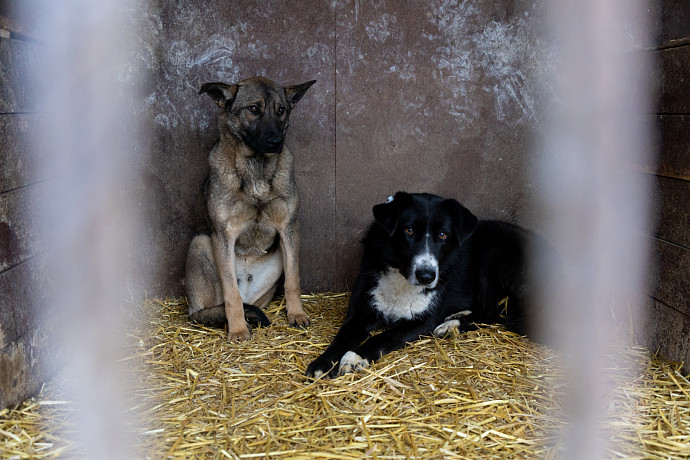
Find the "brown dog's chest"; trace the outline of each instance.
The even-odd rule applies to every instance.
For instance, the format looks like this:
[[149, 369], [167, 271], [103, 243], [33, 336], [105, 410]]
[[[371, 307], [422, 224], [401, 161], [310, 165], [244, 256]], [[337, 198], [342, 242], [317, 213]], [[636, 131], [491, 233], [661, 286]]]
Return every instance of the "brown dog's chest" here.
[[239, 232], [235, 244], [235, 253], [241, 256], [260, 256], [267, 253], [274, 245], [279, 228], [283, 227], [289, 219], [290, 207], [287, 201], [268, 192], [262, 197], [256, 192], [267, 188], [262, 184], [255, 184], [237, 191], [231, 200], [226, 196], [210, 208], [218, 211], [212, 217], [217, 229], [224, 228], [232, 233]]
[[284, 228], [294, 217], [298, 201], [296, 190], [289, 186], [291, 182], [289, 151], [285, 147], [281, 155], [261, 157], [250, 157], [239, 151], [233, 155], [229, 145], [221, 143], [210, 153], [211, 178], [207, 195], [210, 216], [216, 231], [223, 231], [227, 238], [235, 238], [235, 253], [242, 256], [261, 256], [274, 246], [278, 231]]
[[286, 206], [283, 200], [277, 198], [267, 202], [260, 202], [250, 205], [253, 209], [253, 218], [247, 221], [244, 229], [236, 241], [235, 250], [238, 255], [243, 255], [258, 256], [266, 253], [274, 244], [277, 233], [277, 229], [285, 219], [286, 212]]

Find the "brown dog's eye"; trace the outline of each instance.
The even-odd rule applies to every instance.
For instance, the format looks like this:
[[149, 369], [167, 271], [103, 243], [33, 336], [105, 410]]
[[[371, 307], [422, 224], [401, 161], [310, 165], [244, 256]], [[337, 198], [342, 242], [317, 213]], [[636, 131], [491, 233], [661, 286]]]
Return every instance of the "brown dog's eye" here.
[[407, 236], [411, 236], [414, 235], [414, 229], [411, 227], [406, 227], [404, 230], [404, 231]]
[[440, 232], [438, 236], [438, 237], [440, 240], [444, 240], [447, 239], [448, 235], [448, 234], [444, 232]]
[[255, 114], [259, 112], [259, 107], [256, 105], [251, 105], [246, 108], [251, 112]]
[[285, 112], [285, 108], [283, 107], [279, 107], [277, 111], [277, 115], [280, 116], [282, 116]]

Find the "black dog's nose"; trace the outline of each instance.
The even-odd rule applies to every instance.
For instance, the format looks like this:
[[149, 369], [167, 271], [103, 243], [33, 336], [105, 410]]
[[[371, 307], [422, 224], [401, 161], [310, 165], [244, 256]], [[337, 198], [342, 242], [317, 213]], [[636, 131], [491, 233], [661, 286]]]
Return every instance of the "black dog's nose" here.
[[436, 278], [436, 272], [432, 269], [422, 268], [415, 271], [415, 277], [420, 284], [426, 285], [430, 284], [434, 282]]

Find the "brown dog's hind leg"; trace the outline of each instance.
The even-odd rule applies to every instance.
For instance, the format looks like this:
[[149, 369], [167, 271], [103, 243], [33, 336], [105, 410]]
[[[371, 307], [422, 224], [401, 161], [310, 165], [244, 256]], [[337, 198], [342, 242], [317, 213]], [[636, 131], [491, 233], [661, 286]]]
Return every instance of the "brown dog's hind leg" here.
[[221, 304], [213, 307], [204, 308], [194, 313], [189, 314], [189, 320], [191, 321], [205, 326], [223, 328], [227, 323], [224, 306], [225, 305]]
[[[215, 264], [211, 237], [207, 235], [198, 235], [192, 240], [188, 253], [185, 276], [189, 306], [188, 311], [190, 321], [210, 327], [223, 328], [227, 323], [225, 307], [223, 301], [222, 289]], [[250, 326], [270, 326], [270, 320], [260, 309], [266, 307], [274, 295], [277, 285], [274, 285], [255, 302], [259, 307], [243, 302], [244, 318]]]
[[[222, 291], [217, 273], [210, 236], [201, 234], [193, 238], [190, 244], [187, 256], [185, 276], [186, 293], [189, 305], [188, 312], [190, 316], [205, 309], [215, 307], [223, 302]], [[203, 313], [204, 317], [214, 315], [218, 313]], [[225, 321], [224, 313], [221, 320]]]
[[[225, 308], [223, 304], [203, 309], [195, 313], [189, 315], [189, 320], [205, 326], [223, 328], [227, 323], [225, 316]], [[257, 307], [253, 305], [243, 304], [245, 319], [250, 326], [262, 326], [267, 328], [271, 323], [267, 316]]]

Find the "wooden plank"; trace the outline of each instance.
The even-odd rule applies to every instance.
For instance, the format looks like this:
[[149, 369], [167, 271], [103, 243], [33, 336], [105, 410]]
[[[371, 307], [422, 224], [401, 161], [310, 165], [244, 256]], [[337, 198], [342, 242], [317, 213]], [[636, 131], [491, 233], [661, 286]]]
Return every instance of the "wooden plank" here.
[[42, 205], [48, 192], [48, 183], [41, 183], [0, 194], [0, 273], [34, 256], [43, 252], [47, 249], [47, 239], [44, 216], [42, 214]]
[[45, 98], [37, 97], [41, 92], [40, 83], [44, 77], [45, 66], [40, 64], [45, 58], [42, 46], [29, 42], [3, 38], [0, 41], [0, 61], [2, 65], [0, 69], [0, 113], [31, 112], [39, 112], [45, 105]]
[[690, 248], [690, 200], [690, 181], [686, 181], [659, 177], [658, 180], [660, 200], [661, 207], [657, 232], [658, 238], [687, 248]]
[[657, 174], [665, 177], [690, 180], [690, 115], [671, 115], [641, 114], [636, 116], [626, 135], [631, 139], [640, 138], [639, 133], [646, 133], [649, 137], [649, 154], [625, 165], [626, 168], [650, 174]]
[[690, 38], [690, 3], [686, 0], [660, 0], [661, 6], [660, 28], [659, 32], [658, 41], [660, 45], [666, 45], [679, 40]]
[[10, 272], [0, 273], [0, 349], [17, 339], [16, 327], [14, 313], [16, 297], [16, 293], [13, 289], [17, 280], [18, 274], [11, 274]]
[[661, 94], [658, 112], [661, 114], [690, 114], [690, 79], [688, 75], [690, 67], [690, 45], [673, 48], [665, 49], [658, 51], [658, 55], [661, 62], [660, 88]]
[[55, 336], [55, 330], [51, 321], [46, 321], [24, 335], [9, 343], [0, 344], [0, 409], [16, 404], [35, 394], [44, 382], [55, 374], [64, 362], [64, 353], [59, 350]]
[[656, 239], [650, 239], [648, 245], [653, 261], [649, 287], [647, 293], [656, 299], [686, 315], [690, 315], [690, 304], [687, 300], [690, 296], [690, 278], [688, 274], [690, 270], [690, 251], [686, 248]]
[[[664, 176], [690, 180], [690, 115], [660, 115], [657, 122], [660, 144], [659, 165], [658, 163], [657, 173]], [[685, 79], [690, 80], [690, 75], [687, 75]], [[690, 67], [686, 70], [690, 74]]]
[[24, 0], [4, 0], [0, 2], [0, 27], [6, 29], [14, 34], [18, 34], [35, 38], [39, 36], [39, 23], [44, 16], [44, 12], [37, 13], [37, 9], [38, 3]]
[[55, 275], [57, 266], [57, 260], [47, 254], [43, 254], [0, 274], [0, 315], [2, 332], [4, 344], [9, 344], [36, 328], [42, 315], [49, 312], [56, 287]]
[[690, 373], [690, 338], [690, 316], [650, 298], [649, 306], [646, 316], [645, 332], [646, 338], [645, 345], [653, 352], [657, 352], [665, 359], [674, 362], [684, 362], [684, 373]]
[[0, 193], [28, 185], [47, 178], [48, 172], [41, 167], [48, 157], [46, 152], [40, 140], [40, 135], [46, 128], [46, 116], [37, 114], [0, 114], [0, 138], [2, 145], [0, 152]]

